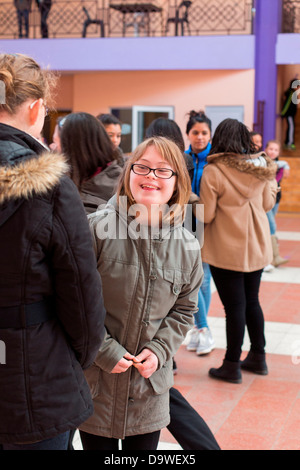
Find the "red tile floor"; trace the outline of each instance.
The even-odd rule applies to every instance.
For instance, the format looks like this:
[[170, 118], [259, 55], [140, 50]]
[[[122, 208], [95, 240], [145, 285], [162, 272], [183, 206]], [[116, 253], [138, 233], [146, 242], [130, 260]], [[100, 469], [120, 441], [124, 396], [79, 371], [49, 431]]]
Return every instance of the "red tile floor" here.
[[[291, 259], [284, 267], [276, 268], [273, 273], [264, 273], [261, 288], [261, 303], [265, 314], [267, 346], [270, 344], [267, 356], [269, 375], [261, 377], [244, 371], [242, 384], [231, 384], [211, 379], [208, 375], [209, 368], [221, 365], [224, 355], [224, 343], [207, 356], [198, 357], [195, 353], [187, 351], [183, 344], [176, 355], [178, 373], [175, 377], [175, 385], [194, 407], [207, 423], [214, 434], [222, 450], [300, 450], [300, 214], [291, 214], [279, 213], [277, 217], [277, 226], [281, 255]], [[212, 322], [224, 321], [223, 309], [217, 293], [213, 292], [208, 320]], [[161, 436], [160, 449], [178, 448], [175, 439], [165, 428]], [[242, 358], [247, 354], [244, 350]]]

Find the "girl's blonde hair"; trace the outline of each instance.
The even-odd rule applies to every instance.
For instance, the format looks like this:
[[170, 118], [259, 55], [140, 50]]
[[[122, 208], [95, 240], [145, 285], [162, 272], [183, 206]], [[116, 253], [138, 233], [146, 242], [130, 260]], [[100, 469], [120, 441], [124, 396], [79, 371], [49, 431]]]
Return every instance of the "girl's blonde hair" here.
[[188, 203], [191, 192], [191, 186], [190, 179], [182, 152], [174, 142], [164, 137], [152, 137], [142, 142], [135, 150], [129, 159], [119, 181], [117, 192], [118, 203], [120, 196], [127, 196], [127, 211], [135, 202], [130, 189], [130, 178], [131, 166], [141, 158], [149, 147], [153, 146], [161, 156], [164, 161], [165, 159], [168, 163], [177, 174], [176, 178], [175, 189], [171, 198], [168, 202], [169, 207], [173, 210], [168, 214], [169, 222], [172, 223], [179, 217], [183, 220], [184, 216], [184, 205]]
[[0, 112], [5, 111], [11, 114], [15, 114], [19, 106], [29, 99], [36, 100], [42, 98], [50, 106], [53, 100], [53, 94], [57, 79], [57, 75], [47, 70], [43, 70], [35, 60], [27, 55], [19, 54], [0, 54], [0, 81], [4, 88], [5, 96], [0, 105]]

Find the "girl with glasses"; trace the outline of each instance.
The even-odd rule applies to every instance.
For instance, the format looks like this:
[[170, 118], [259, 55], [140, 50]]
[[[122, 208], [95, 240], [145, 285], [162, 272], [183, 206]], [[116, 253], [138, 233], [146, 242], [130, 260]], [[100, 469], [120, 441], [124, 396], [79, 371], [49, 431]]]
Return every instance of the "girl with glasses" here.
[[[182, 153], [174, 142], [162, 137], [153, 137], [145, 141], [137, 147], [122, 173], [117, 192], [105, 208], [90, 216], [90, 220], [99, 271], [102, 279], [106, 316], [106, 335], [93, 366], [87, 370], [86, 374], [94, 400], [94, 414], [87, 422], [80, 426], [83, 448], [87, 450], [118, 450], [118, 439], [122, 439], [122, 450], [156, 450], [161, 429], [169, 424], [169, 391], [173, 383], [172, 359], [193, 322], [193, 315], [197, 308], [197, 294], [202, 278], [202, 268], [199, 244], [182, 225], [184, 206], [188, 202], [190, 193], [190, 181]], [[158, 216], [160, 207], [165, 210]]]

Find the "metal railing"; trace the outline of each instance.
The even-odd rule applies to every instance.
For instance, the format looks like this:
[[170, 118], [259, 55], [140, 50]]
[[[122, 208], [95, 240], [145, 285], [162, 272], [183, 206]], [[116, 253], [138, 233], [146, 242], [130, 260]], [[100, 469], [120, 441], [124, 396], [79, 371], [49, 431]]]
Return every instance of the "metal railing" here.
[[300, 0], [283, 0], [282, 23], [282, 33], [300, 33]]
[[[87, 9], [89, 15], [92, 20], [102, 20], [104, 27], [104, 33], [106, 37], [161, 36], [175, 36], [176, 24], [169, 19], [176, 18], [182, 19], [183, 12], [182, 8], [177, 17], [176, 11], [183, 0], [146, 0], [142, 1], [126, 0], [53, 0], [52, 5], [47, 21], [49, 32], [49, 37], [82, 37], [84, 25], [87, 17], [83, 7]], [[184, 35], [252, 34], [252, 0], [193, 0], [188, 8], [187, 20], [179, 24], [178, 34], [182, 34], [181, 25], [182, 23]], [[0, 38], [18, 38], [18, 24], [16, 10], [12, 1], [0, 1]], [[33, 1], [29, 22], [29, 38], [41, 38], [40, 25], [40, 13]], [[101, 32], [100, 24], [90, 24], [86, 31], [86, 37], [99, 37]], [[132, 10], [132, 5], [146, 5], [156, 8], [141, 11], [137, 8]], [[115, 4], [128, 6], [127, 11], [116, 8]]]
[[257, 122], [253, 123], [253, 131], [259, 133], [262, 137], [263, 139], [264, 133], [264, 125], [265, 105], [265, 101], [257, 101], [257, 112], [256, 121]]

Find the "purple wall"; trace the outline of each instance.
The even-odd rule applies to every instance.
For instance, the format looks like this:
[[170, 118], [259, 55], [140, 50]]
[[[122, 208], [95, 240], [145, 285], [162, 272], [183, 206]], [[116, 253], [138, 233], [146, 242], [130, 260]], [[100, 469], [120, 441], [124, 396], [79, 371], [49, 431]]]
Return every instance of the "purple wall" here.
[[150, 38], [96, 38], [74, 39], [30, 39], [0, 40], [0, 51], [8, 53], [24, 53], [33, 57], [40, 63], [51, 68], [62, 72], [73, 71], [161, 70], [171, 70], [250, 69], [254, 69], [254, 36], [248, 35], [241, 36], [213, 36]]
[[276, 65], [285, 64], [300, 64], [300, 34], [280, 34], [277, 36], [276, 59]]
[[270, 140], [275, 138], [276, 116], [277, 71], [276, 58], [276, 46], [277, 36], [280, 29], [281, 11], [282, 11], [281, 0], [257, 0], [256, 5], [255, 28], [254, 27], [255, 37], [255, 100], [254, 115], [256, 120], [257, 112], [257, 101], [265, 101], [263, 144]]

